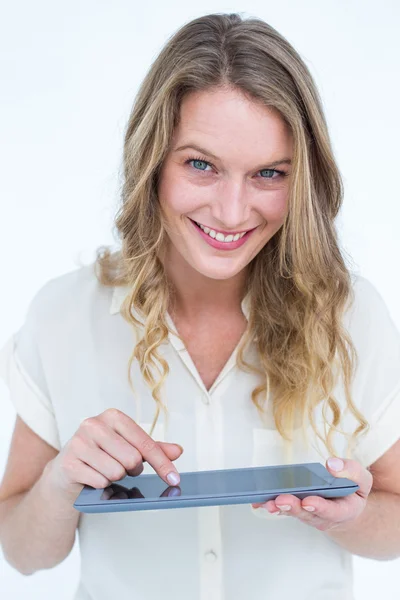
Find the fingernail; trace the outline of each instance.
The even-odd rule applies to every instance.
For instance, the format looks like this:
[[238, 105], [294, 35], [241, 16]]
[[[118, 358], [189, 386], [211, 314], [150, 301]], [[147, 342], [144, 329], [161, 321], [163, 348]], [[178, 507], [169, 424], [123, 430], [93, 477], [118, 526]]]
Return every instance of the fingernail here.
[[343, 470], [344, 466], [344, 464], [342, 460], [338, 458], [329, 458], [327, 462], [329, 467], [333, 470], [335, 471], [339, 471]]
[[287, 511], [291, 510], [291, 506], [289, 505], [276, 505], [280, 510]]
[[178, 473], [174, 472], [170, 472], [167, 476], [167, 481], [172, 485], [178, 485], [180, 481], [180, 477]]
[[315, 511], [315, 507], [309, 506], [303, 506], [303, 509], [309, 512], [311, 512]]

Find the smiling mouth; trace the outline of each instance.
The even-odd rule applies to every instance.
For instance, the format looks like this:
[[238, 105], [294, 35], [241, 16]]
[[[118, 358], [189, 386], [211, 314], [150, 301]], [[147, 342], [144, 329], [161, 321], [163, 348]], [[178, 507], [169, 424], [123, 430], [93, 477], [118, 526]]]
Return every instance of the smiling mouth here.
[[188, 218], [195, 224], [202, 229], [202, 228], [206, 228], [210, 231], [215, 231], [216, 234], [220, 233], [221, 234], [225, 236], [232, 235], [234, 236], [238, 234], [246, 234], [252, 231], [257, 228], [257, 226], [248, 230], [244, 230], [240, 231], [230, 232], [218, 230], [195, 221], [195, 220]]

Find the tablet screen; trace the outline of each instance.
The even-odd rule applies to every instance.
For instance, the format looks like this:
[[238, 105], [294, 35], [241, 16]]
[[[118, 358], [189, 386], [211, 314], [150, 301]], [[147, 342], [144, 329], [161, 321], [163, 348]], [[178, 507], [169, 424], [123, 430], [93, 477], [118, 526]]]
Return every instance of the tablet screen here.
[[244, 469], [225, 471], [186, 473], [182, 473], [179, 486], [168, 486], [159, 476], [127, 477], [119, 483], [114, 483], [106, 488], [100, 499], [105, 500], [136, 498], [155, 499], [162, 497], [201, 497], [220, 496], [263, 492], [276, 489], [289, 488], [324, 488], [329, 484], [310, 470], [302, 466], [271, 469]]

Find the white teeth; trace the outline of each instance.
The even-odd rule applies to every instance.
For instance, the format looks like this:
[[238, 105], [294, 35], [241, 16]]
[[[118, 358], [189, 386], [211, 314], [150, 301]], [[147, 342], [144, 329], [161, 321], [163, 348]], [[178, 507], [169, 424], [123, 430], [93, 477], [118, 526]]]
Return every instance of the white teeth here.
[[238, 233], [234, 235], [230, 234], [226, 236], [213, 230], [198, 223], [196, 224], [207, 234], [218, 241], [225, 242], [237, 241], [239, 239], [244, 236], [246, 232], [240, 233]]

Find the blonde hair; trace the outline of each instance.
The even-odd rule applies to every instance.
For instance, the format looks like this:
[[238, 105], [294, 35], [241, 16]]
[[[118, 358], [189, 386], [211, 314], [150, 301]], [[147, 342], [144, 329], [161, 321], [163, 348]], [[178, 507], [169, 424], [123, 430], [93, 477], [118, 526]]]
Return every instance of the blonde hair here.
[[[352, 401], [350, 384], [358, 359], [352, 340], [340, 322], [348, 303], [354, 301], [351, 278], [339, 248], [334, 222], [342, 204], [343, 184], [333, 154], [321, 101], [310, 72], [294, 48], [271, 26], [257, 18], [242, 19], [240, 14], [206, 14], [187, 23], [171, 37], [150, 68], [139, 89], [128, 121], [124, 142], [122, 200], [115, 222], [122, 244], [121, 251], [113, 252], [107, 247], [98, 248], [95, 265], [99, 282], [107, 286], [129, 286], [130, 290], [121, 307], [121, 314], [131, 326], [142, 325], [132, 314], [132, 306], [143, 314], [143, 335], [134, 348], [128, 364], [128, 379], [133, 390], [130, 373], [133, 360], [137, 359], [143, 377], [156, 403], [151, 433], [164, 406], [160, 397], [160, 390], [169, 372], [169, 365], [157, 352], [158, 346], [167, 340], [169, 328], [165, 318], [172, 292], [160, 259], [168, 243], [167, 230], [157, 197], [159, 175], [179, 118], [182, 99], [190, 92], [228, 88], [239, 91], [251, 99], [277, 111], [290, 128], [294, 144], [288, 214], [283, 225], [248, 265], [247, 291], [252, 297], [248, 325], [237, 355], [237, 367], [261, 375], [262, 381], [250, 394], [262, 417], [267, 396], [272, 395], [272, 412], [276, 427], [286, 442], [291, 439], [296, 415], [300, 415], [303, 429], [306, 414], [315, 432], [333, 456], [332, 434], [338, 427], [341, 416], [340, 406], [332, 394], [339, 373], [336, 367], [340, 364], [347, 404], [360, 424], [352, 435], [360, 435], [369, 425]], [[261, 363], [261, 370], [243, 360], [244, 350], [254, 337]], [[325, 438], [317, 431], [313, 412], [322, 400]], [[333, 414], [330, 424], [325, 413], [328, 406]], [[153, 369], [160, 374], [156, 379]]]

